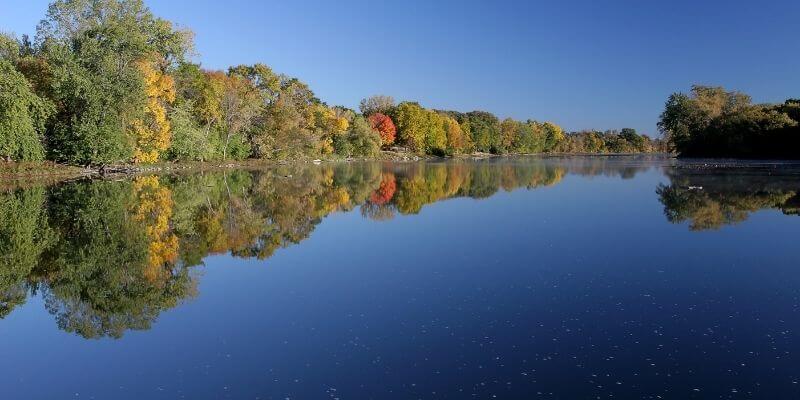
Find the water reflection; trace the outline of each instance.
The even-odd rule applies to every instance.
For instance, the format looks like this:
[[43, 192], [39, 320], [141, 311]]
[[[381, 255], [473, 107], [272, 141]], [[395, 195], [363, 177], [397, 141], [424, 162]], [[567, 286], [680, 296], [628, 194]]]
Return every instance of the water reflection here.
[[[120, 180], [84, 180], [46, 187], [8, 188], [0, 190], [0, 317], [6, 317], [29, 296], [41, 293], [48, 311], [53, 315], [60, 329], [88, 338], [120, 337], [128, 330], [148, 329], [163, 310], [170, 309], [197, 294], [198, 275], [192, 271], [210, 254], [229, 254], [235, 257], [267, 259], [277, 250], [307, 239], [319, 223], [331, 213], [359, 208], [365, 218], [384, 222], [399, 215], [419, 213], [427, 204], [456, 197], [487, 198], [498, 192], [523, 188], [529, 190], [558, 184], [568, 173], [584, 176], [611, 176], [627, 179], [660, 163], [645, 159], [569, 158], [551, 159], [432, 163], [347, 163], [317, 166], [287, 166], [255, 171], [239, 170], [182, 175], [142, 176]], [[669, 222], [691, 221], [691, 229], [711, 229], [746, 219], [748, 213], [763, 208], [777, 208], [786, 213], [798, 213], [800, 189], [795, 175], [766, 179], [764, 174], [729, 174], [691, 169], [666, 169], [671, 183], [657, 188]]]
[[462, 162], [431, 164], [342, 164], [308, 167], [285, 167], [256, 171], [229, 171], [178, 176], [141, 176], [120, 181], [85, 180], [48, 187], [7, 188], [0, 191], [0, 317], [6, 317], [31, 294], [42, 293], [47, 307], [61, 329], [89, 338], [119, 337], [130, 329], [148, 329], [161, 311], [173, 307], [197, 293], [197, 278], [191, 271], [209, 254], [228, 253], [237, 257], [268, 259], [276, 250], [305, 240], [325, 216], [338, 211], [349, 211], [360, 205], [363, 216], [385, 221], [398, 214], [416, 214], [427, 204], [454, 197], [486, 198], [501, 190], [528, 189], [557, 184], [569, 170], [582, 174], [617, 174], [628, 177], [637, 170], [621, 170], [602, 158], [589, 162], [577, 159], [570, 162]]
[[778, 210], [787, 215], [800, 215], [800, 168], [795, 165], [785, 165], [777, 168], [773, 165], [766, 166], [734, 167], [705, 167], [701, 164], [690, 164], [664, 170], [670, 181], [669, 185], [660, 185], [657, 191], [667, 219], [673, 223], [688, 222], [689, 228], [694, 231], [719, 229], [724, 226], [739, 223], [746, 220], [750, 214], [756, 211], [768, 209]]

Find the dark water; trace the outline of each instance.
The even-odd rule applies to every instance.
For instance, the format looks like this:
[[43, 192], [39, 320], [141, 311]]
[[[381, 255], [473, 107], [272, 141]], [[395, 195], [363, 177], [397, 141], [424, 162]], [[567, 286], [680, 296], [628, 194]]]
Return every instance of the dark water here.
[[717, 166], [654, 158], [531, 159], [415, 164], [347, 164], [153, 176], [0, 189], [0, 399], [430, 399], [507, 398], [579, 399], [798, 398], [800, 394], [800, 165], [772, 164]]

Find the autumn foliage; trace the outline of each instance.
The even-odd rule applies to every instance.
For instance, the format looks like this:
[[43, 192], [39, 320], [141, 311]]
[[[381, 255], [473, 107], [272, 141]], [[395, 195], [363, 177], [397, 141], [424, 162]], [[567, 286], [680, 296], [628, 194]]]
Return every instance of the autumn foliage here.
[[381, 113], [376, 113], [369, 116], [368, 119], [373, 130], [377, 131], [380, 134], [382, 143], [385, 146], [394, 143], [396, 134], [396, 126], [390, 117]]
[[173, 78], [156, 67], [150, 62], [141, 62], [137, 65], [144, 79], [147, 99], [146, 115], [144, 119], [134, 119], [132, 126], [136, 141], [134, 157], [135, 162], [151, 163], [157, 161], [161, 153], [169, 147], [171, 136], [171, 127], [167, 115], [166, 105], [174, 103], [176, 96], [175, 82]]
[[377, 205], [383, 205], [391, 201], [394, 196], [396, 189], [396, 182], [395, 175], [390, 173], [383, 173], [380, 185], [372, 194], [369, 199], [370, 203]]
[[145, 278], [152, 283], [163, 283], [168, 281], [170, 269], [165, 266], [173, 264], [177, 261], [178, 253], [178, 238], [172, 232], [170, 224], [173, 214], [173, 202], [170, 189], [160, 184], [159, 176], [146, 176], [134, 178], [133, 187], [137, 200], [134, 207], [134, 219], [145, 225], [147, 237], [149, 242], [148, 251], [148, 262], [144, 271]]
[[[77, 165], [98, 165], [123, 162], [152, 163], [162, 160], [187, 161], [239, 160], [252, 157], [278, 160], [330, 158], [372, 158], [380, 155], [380, 150], [396, 143], [414, 154], [445, 156], [474, 153], [517, 154], [556, 152], [647, 152], [656, 148], [630, 129], [606, 135], [604, 147], [596, 135], [567, 135], [558, 126], [533, 120], [500, 122], [494, 114], [484, 111], [465, 112], [429, 109], [412, 100], [396, 104], [392, 96], [376, 95], [361, 100], [358, 112], [343, 106], [328, 106], [300, 79], [276, 72], [264, 64], [240, 65], [217, 71], [208, 70], [190, 60], [194, 47], [192, 33], [152, 14], [143, 0], [53, 0], [33, 41], [0, 32], [0, 157], [20, 161], [50, 160]], [[784, 105], [748, 107], [747, 121], [759, 126], [767, 124], [780, 135], [790, 135], [797, 130], [799, 104], [793, 100]], [[687, 101], [693, 104], [705, 98], [724, 100], [725, 93], [709, 87], [710, 94], [680, 102], [670, 109], [678, 115], [662, 122], [664, 132], [677, 139], [695, 115], [705, 116], [702, 109], [681, 108]], [[742, 123], [734, 117], [722, 132], [728, 141], [735, 142]], [[745, 99], [739, 95], [733, 97], [739, 105]]]

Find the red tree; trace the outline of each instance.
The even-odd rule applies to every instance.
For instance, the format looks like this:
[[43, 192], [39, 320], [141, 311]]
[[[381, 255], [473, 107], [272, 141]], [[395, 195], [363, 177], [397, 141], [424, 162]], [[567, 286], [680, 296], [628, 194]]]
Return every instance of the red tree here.
[[367, 118], [373, 130], [377, 131], [380, 134], [383, 145], [389, 145], [395, 142], [396, 131], [396, 127], [391, 118], [385, 114], [379, 113], [374, 113]]
[[379, 188], [372, 193], [370, 197], [370, 203], [377, 205], [383, 205], [389, 202], [393, 197], [395, 193], [396, 189], [396, 182], [394, 174], [390, 173], [383, 173], [382, 178]]

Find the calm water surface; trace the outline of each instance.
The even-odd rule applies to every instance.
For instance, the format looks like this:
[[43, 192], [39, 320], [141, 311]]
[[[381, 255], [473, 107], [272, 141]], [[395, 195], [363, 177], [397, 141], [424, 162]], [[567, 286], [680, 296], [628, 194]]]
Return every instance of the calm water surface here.
[[788, 399], [800, 397], [800, 166], [789, 164], [714, 165], [657, 158], [534, 158], [467, 162], [384, 164], [342, 164], [69, 182], [52, 186], [0, 187], [0, 399], [437, 399], [494, 398]]

